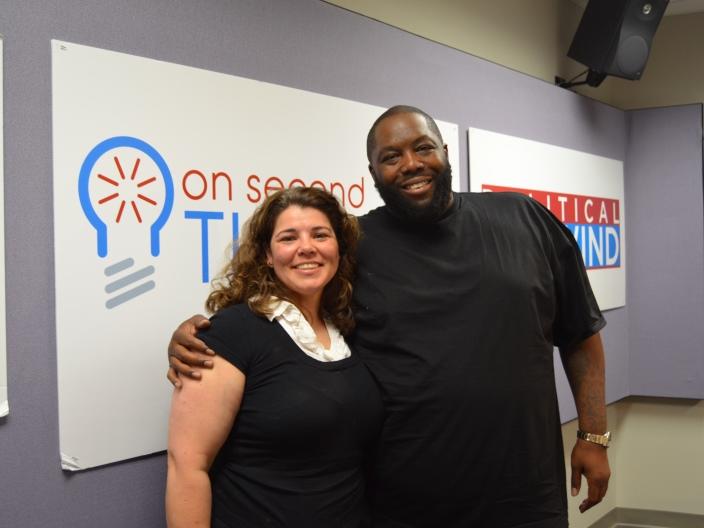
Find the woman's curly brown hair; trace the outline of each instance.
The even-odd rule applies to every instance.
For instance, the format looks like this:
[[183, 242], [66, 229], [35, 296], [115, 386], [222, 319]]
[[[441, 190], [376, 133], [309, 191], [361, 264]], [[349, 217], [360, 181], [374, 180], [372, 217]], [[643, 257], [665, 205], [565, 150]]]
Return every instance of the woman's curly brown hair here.
[[323, 315], [333, 323], [344, 336], [354, 328], [354, 321], [351, 307], [352, 285], [355, 269], [355, 255], [360, 232], [356, 218], [345, 211], [333, 195], [318, 188], [295, 187], [280, 191], [266, 198], [245, 224], [237, 252], [219, 276], [212, 281], [212, 290], [206, 301], [206, 308], [212, 313], [233, 304], [246, 302], [252, 311], [261, 316], [268, 315], [269, 299], [273, 296], [293, 302], [291, 293], [276, 276], [272, 268], [267, 265], [267, 256], [277, 219], [284, 210], [291, 206], [317, 209], [326, 215], [336, 236], [340, 255], [338, 270], [324, 289], [321, 302]]

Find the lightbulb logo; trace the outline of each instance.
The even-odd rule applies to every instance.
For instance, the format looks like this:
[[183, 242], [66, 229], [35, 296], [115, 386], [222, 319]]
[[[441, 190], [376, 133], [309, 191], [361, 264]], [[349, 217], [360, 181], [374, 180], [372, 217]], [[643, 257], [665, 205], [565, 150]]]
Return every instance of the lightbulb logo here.
[[[148, 228], [149, 251], [154, 258], [160, 254], [160, 233], [172, 211], [174, 199], [174, 186], [168, 165], [158, 151], [141, 139], [128, 136], [117, 136], [102, 141], [89, 152], [80, 169], [78, 187], [80, 204], [86, 217], [96, 233], [98, 256], [105, 259], [108, 255], [108, 230], [115, 231], [126, 225], [139, 228], [151, 224]], [[105, 304], [106, 308], [111, 309], [155, 288], [154, 280], [142, 281], [154, 274], [154, 266], [150, 265], [134, 271], [135, 261], [133, 257], [123, 257], [105, 267], [105, 275], [111, 280], [104, 288], [109, 297]]]

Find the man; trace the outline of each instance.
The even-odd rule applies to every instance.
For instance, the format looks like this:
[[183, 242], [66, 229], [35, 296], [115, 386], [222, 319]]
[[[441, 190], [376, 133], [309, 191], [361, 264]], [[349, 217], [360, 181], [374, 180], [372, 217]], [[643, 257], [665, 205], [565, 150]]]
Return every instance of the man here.
[[[610, 473], [605, 446], [595, 442], [608, 443], [604, 390], [604, 355], [598, 331], [605, 325], [590, 288], [578, 248], [569, 231], [543, 207], [525, 196], [509, 193], [452, 193], [447, 148], [433, 119], [417, 108], [397, 105], [380, 116], [370, 130], [367, 143], [369, 170], [386, 205], [360, 218], [364, 235], [360, 244], [355, 295], [356, 328], [352, 343], [378, 382], [384, 399], [386, 418], [370, 477], [370, 494], [377, 527], [503, 527], [548, 528], [567, 526], [564, 459], [553, 367], [553, 346], [558, 346], [576, 402], [583, 439], [578, 439], [572, 452], [572, 495], [579, 491], [582, 473], [588, 480], [588, 497], [579, 505], [582, 512], [601, 501], [606, 491]], [[194, 318], [181, 325], [170, 345], [170, 379], [176, 383], [175, 369], [182, 373], [196, 372], [180, 360], [199, 366], [204, 362], [182, 346], [205, 347], [191, 336], [201, 322]]]

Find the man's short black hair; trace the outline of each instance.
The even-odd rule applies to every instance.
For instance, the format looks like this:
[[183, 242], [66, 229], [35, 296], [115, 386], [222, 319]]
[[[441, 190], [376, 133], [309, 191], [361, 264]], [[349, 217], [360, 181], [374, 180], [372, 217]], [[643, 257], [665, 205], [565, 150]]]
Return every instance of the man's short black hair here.
[[395, 115], [404, 113], [421, 115], [426, 121], [428, 127], [433, 133], [437, 135], [442, 144], [443, 142], [442, 136], [433, 118], [425, 112], [419, 108], [407, 105], [397, 105], [388, 109], [375, 120], [368, 133], [366, 146], [367, 150], [367, 157], [369, 162], [371, 163], [371, 155], [376, 145], [375, 140], [375, 132], [377, 127], [380, 122], [387, 118]]

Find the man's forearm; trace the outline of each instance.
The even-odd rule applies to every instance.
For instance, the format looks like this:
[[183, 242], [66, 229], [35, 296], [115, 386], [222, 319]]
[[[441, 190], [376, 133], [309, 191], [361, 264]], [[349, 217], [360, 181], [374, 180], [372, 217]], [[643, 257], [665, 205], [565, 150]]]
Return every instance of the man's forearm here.
[[567, 350], [561, 350], [562, 361], [571, 387], [577, 408], [579, 428], [584, 431], [597, 434], [603, 434], [607, 428], [605, 396], [605, 365], [603, 347], [598, 333]]

